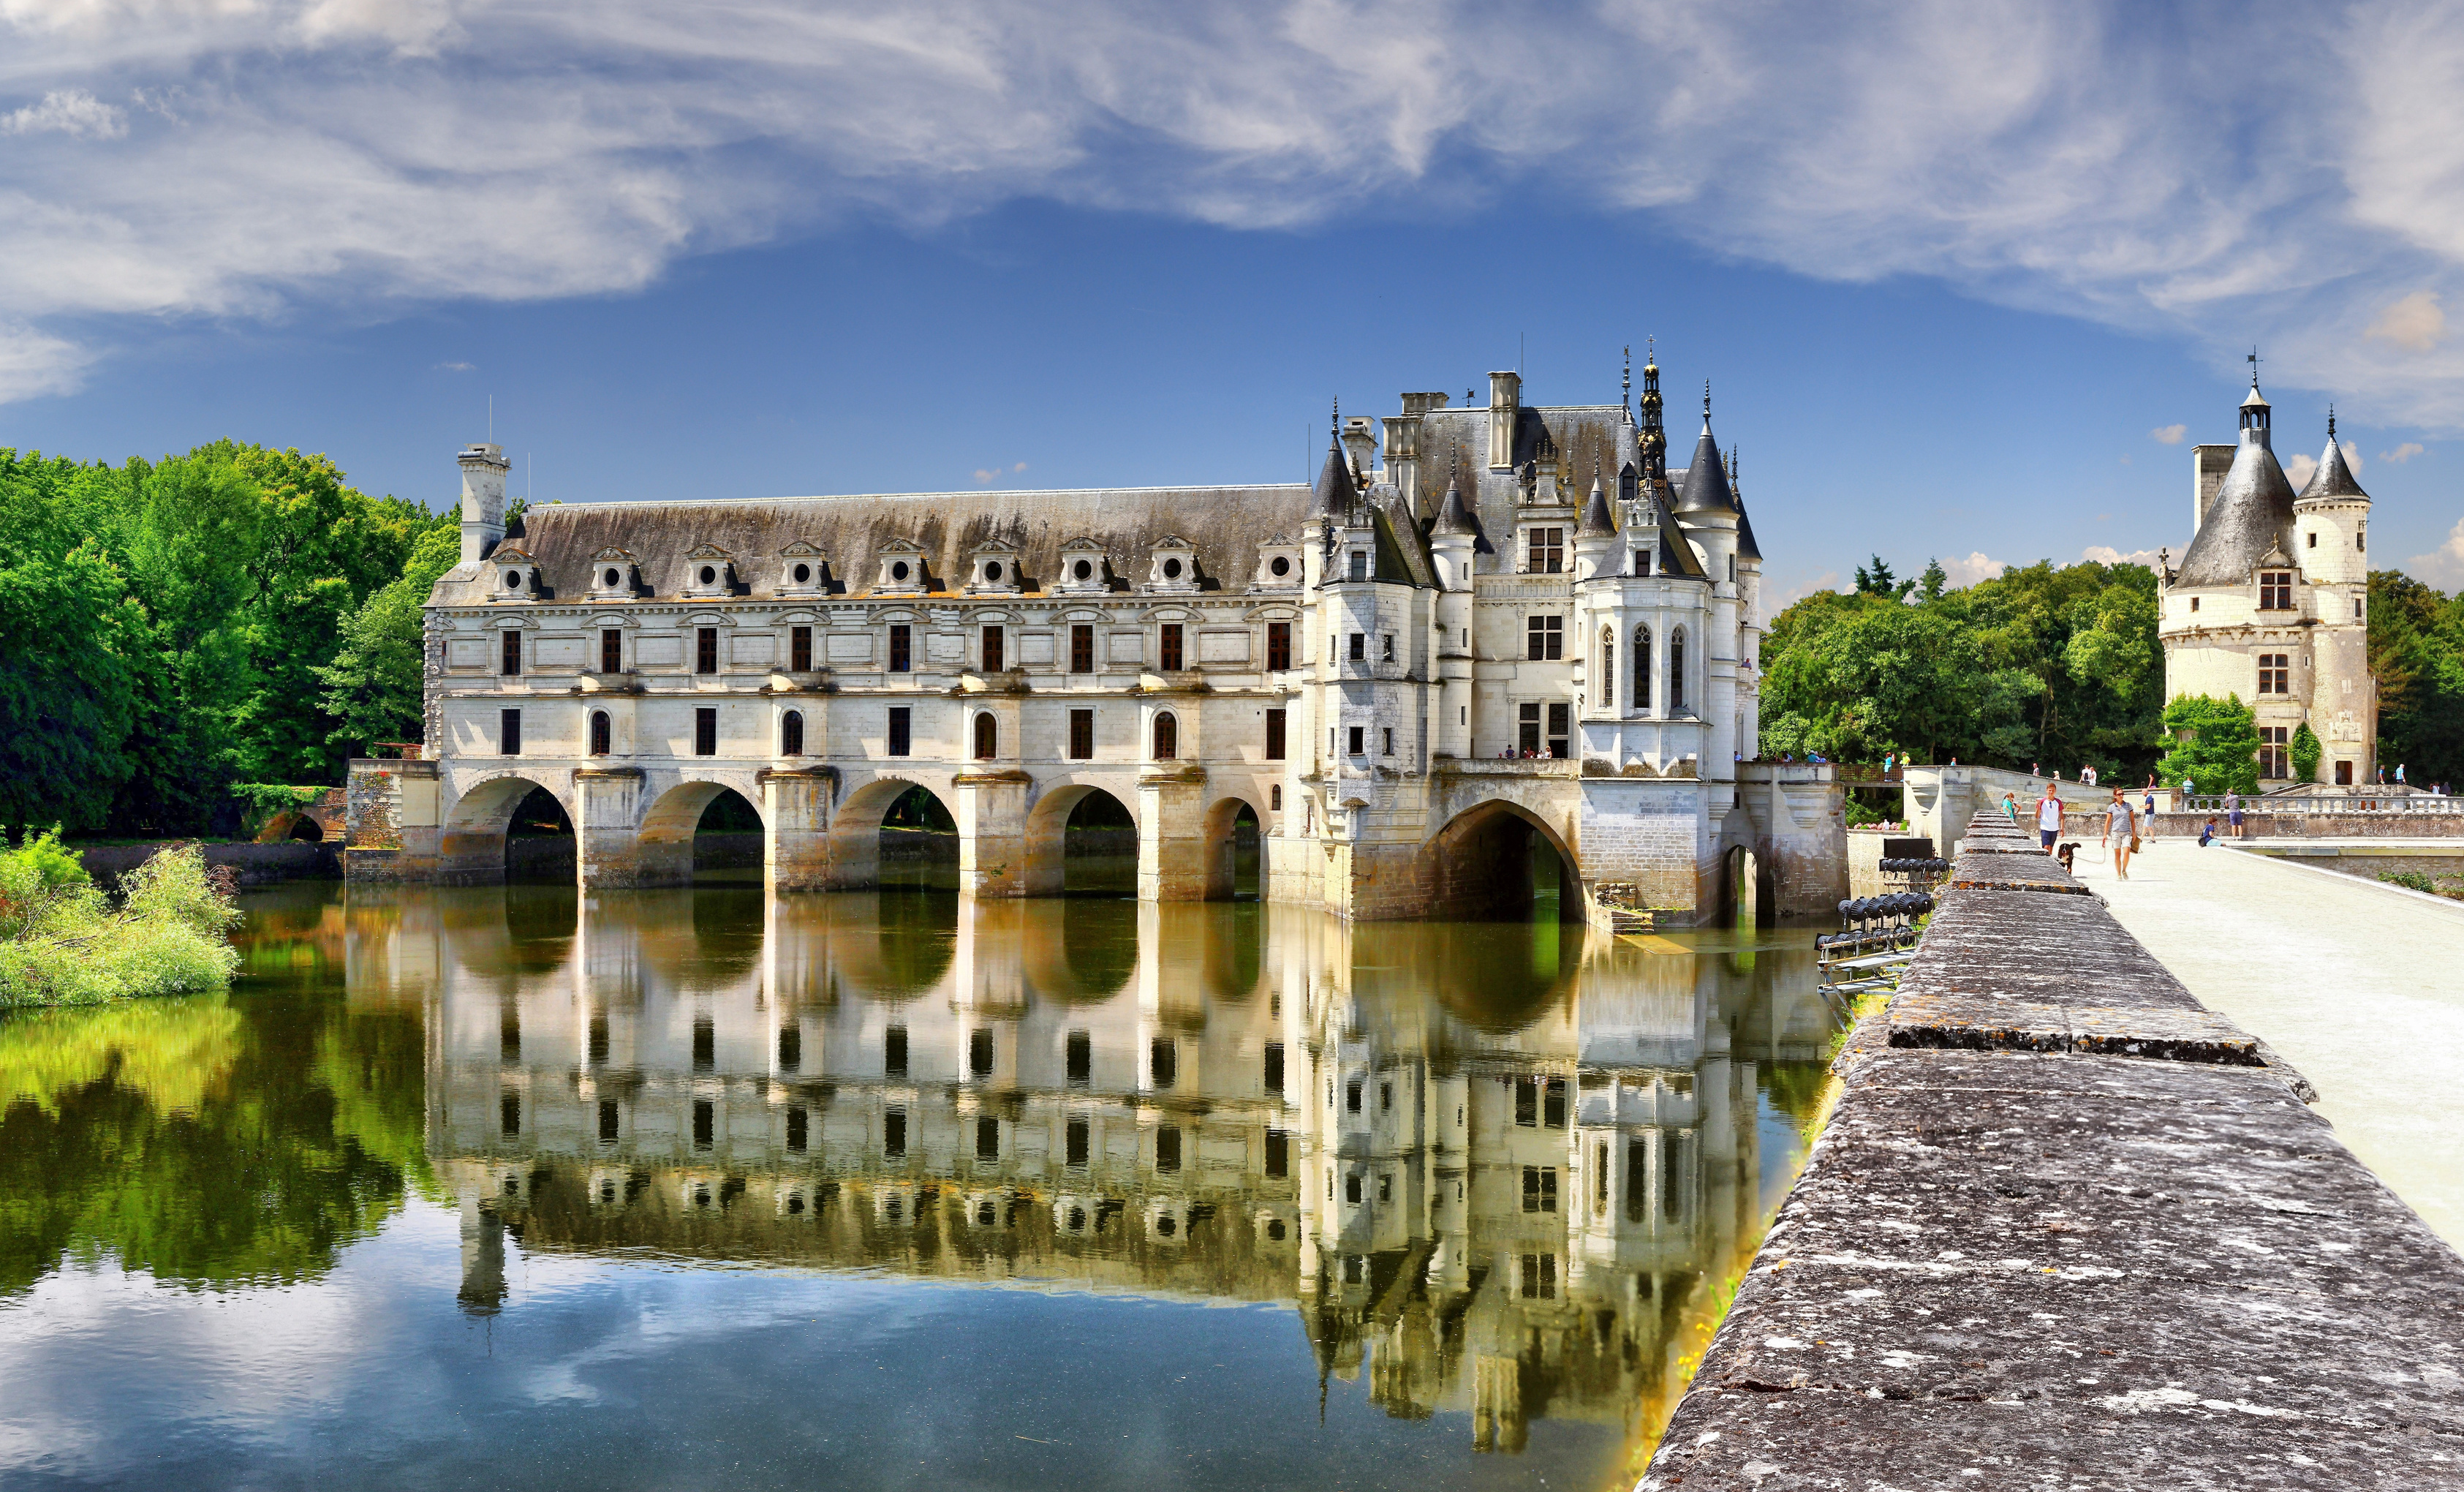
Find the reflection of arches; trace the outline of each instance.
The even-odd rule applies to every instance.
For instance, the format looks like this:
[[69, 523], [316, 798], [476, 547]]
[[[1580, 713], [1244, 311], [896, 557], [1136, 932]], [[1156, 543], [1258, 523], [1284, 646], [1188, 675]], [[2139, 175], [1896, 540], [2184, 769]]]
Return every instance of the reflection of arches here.
[[1169, 711], [1160, 711], [1155, 717], [1153, 726], [1153, 758], [1157, 761], [1169, 761], [1177, 759], [1177, 724], [1176, 715]]
[[[1026, 895], [1061, 895], [1072, 890], [1121, 895], [1133, 888], [1136, 855], [1136, 822], [1133, 811], [1115, 795], [1091, 784], [1060, 784], [1045, 791], [1029, 812], [1025, 827], [1027, 854]], [[1071, 884], [1072, 819], [1079, 820], [1075, 839], [1080, 885]], [[1117, 887], [1111, 882], [1120, 880], [1123, 860], [1127, 860], [1128, 883]]]
[[1263, 892], [1262, 838], [1263, 814], [1244, 797], [1227, 797], [1211, 806], [1205, 816], [1202, 834], [1206, 856], [1205, 900], [1259, 899]]
[[[539, 783], [519, 775], [504, 775], [474, 783], [456, 799], [440, 831], [438, 880], [443, 884], [500, 884], [505, 878], [508, 832], [516, 810], [534, 790], [544, 791]], [[569, 824], [572, 807], [558, 799]]]
[[1137, 970], [1140, 906], [1133, 902], [1079, 898], [1070, 900], [1025, 902], [1022, 922], [1023, 972], [1034, 996], [1070, 1004], [1098, 1003], [1122, 992]]
[[1555, 920], [1579, 921], [1583, 919], [1582, 893], [1574, 857], [1552, 828], [1527, 808], [1494, 798], [1457, 814], [1423, 849], [1435, 896], [1431, 911], [1437, 916], [1471, 920], [1510, 920], [1539, 916], [1546, 902], [1552, 902]]
[[695, 869], [694, 841], [706, 812], [724, 795], [732, 795], [756, 827], [762, 825], [759, 809], [735, 789], [716, 782], [686, 781], [671, 789], [652, 803], [643, 818], [637, 837], [636, 855], [643, 885], [679, 885], [691, 883]]
[[829, 831], [831, 859], [838, 885], [848, 890], [879, 886], [882, 873], [882, 835], [886, 816], [910, 792], [921, 792], [935, 807], [936, 820], [951, 820], [947, 804], [921, 783], [905, 777], [884, 776], [868, 783], [850, 792], [832, 813]]

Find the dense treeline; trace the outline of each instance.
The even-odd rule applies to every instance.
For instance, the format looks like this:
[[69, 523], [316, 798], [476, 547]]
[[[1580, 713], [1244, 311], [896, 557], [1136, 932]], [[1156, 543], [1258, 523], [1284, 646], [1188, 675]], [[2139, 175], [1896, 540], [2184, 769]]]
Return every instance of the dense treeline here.
[[2380, 687], [2379, 758], [2390, 778], [2401, 763], [2412, 784], [2464, 782], [2464, 590], [2451, 597], [2399, 571], [2386, 570], [2369, 575], [2369, 662]]
[[[63, 824], [69, 831], [131, 835], [232, 833], [240, 815], [233, 782], [340, 783], [347, 756], [368, 739], [394, 739], [417, 727], [417, 604], [408, 609], [409, 670], [400, 667], [401, 618], [389, 632], [367, 617], [367, 603], [406, 581], [406, 566], [451, 543], [454, 525], [417, 503], [356, 492], [327, 457], [223, 441], [179, 456], [115, 466], [0, 450], [0, 824]], [[406, 677], [412, 704], [398, 708]]]

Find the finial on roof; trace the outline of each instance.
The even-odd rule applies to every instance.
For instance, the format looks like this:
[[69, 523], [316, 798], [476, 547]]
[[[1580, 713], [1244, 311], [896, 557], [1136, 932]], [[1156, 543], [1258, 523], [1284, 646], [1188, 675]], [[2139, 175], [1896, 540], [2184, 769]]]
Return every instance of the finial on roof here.
[[2246, 360], [2251, 366], [2251, 386], [2254, 390], [2258, 390], [2258, 365], [2261, 360], [2255, 345], [2252, 352], [2248, 355]]
[[1710, 381], [1706, 378], [1705, 385], [1704, 401], [1704, 414], [1707, 424], [1711, 410]]
[[1656, 361], [1656, 335], [1647, 335], [1646, 355], [1646, 371], [1655, 371], [1657, 367]]
[[1631, 347], [1628, 344], [1623, 349], [1623, 370], [1621, 374], [1621, 404], [1625, 402], [1625, 396], [1631, 393]]
[[2332, 402], [2328, 409], [2327, 430], [2331, 442], [2336, 438], [2336, 420]]
[[1339, 395], [1332, 400], [1331, 419], [1331, 431], [1339, 436], [1340, 429]]

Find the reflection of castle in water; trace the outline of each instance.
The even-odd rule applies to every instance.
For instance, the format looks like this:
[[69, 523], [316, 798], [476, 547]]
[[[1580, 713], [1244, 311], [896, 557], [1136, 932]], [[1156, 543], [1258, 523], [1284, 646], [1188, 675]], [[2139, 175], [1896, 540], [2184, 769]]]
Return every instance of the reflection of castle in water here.
[[1119, 1290], [1195, 1300], [1294, 1301], [1322, 1368], [1349, 1380], [1369, 1360], [1374, 1398], [1398, 1416], [1468, 1410], [1481, 1444], [1515, 1448], [1532, 1416], [1624, 1419], [1673, 1357], [1676, 1312], [1706, 1270], [1728, 1265], [1760, 1209], [1756, 1062], [1817, 1060], [1830, 1029], [1804, 953], [1654, 955], [1577, 927], [1344, 923], [1302, 909], [1247, 904], [671, 893], [593, 894], [578, 918], [572, 891], [517, 888], [406, 898], [399, 914], [353, 917], [352, 989], [429, 988], [429, 1148], [464, 1205], [466, 1306], [492, 1311], [503, 1300], [503, 1232], [535, 1248], [749, 1258], [1036, 1288]]

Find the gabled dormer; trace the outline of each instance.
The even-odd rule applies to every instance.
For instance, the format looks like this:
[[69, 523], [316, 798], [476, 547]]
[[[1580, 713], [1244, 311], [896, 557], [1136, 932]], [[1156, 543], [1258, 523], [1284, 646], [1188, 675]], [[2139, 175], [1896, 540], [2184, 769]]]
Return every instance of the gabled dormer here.
[[1049, 589], [1058, 593], [1081, 594], [1110, 591], [1111, 581], [1108, 552], [1098, 541], [1084, 537], [1067, 540], [1061, 546], [1061, 571]]
[[631, 600], [639, 591], [639, 567], [634, 555], [621, 547], [607, 546], [593, 555], [590, 597], [596, 600]]
[[1145, 590], [1155, 592], [1196, 592], [1199, 588], [1199, 577], [1195, 547], [1190, 542], [1176, 535], [1164, 535], [1151, 546], [1150, 568]]
[[1303, 581], [1303, 554], [1301, 546], [1283, 533], [1277, 531], [1259, 546], [1256, 569], [1252, 584], [1253, 590], [1297, 590]]
[[776, 594], [782, 598], [811, 598], [827, 594], [829, 582], [826, 559], [820, 547], [801, 539], [781, 549]]
[[1017, 546], [1002, 543], [989, 543], [977, 547], [969, 556], [969, 572], [964, 590], [971, 594], [998, 595], [1016, 594], [1023, 589]]
[[924, 595], [928, 590], [924, 549], [920, 545], [907, 539], [893, 539], [880, 546], [873, 593], [881, 595]]
[[493, 603], [538, 600], [542, 596], [538, 564], [517, 543], [507, 542], [498, 546], [489, 560], [495, 578], [490, 598]]
[[706, 543], [695, 546], [686, 555], [685, 578], [681, 595], [690, 598], [716, 598], [733, 595], [736, 582], [732, 554], [716, 546]]

